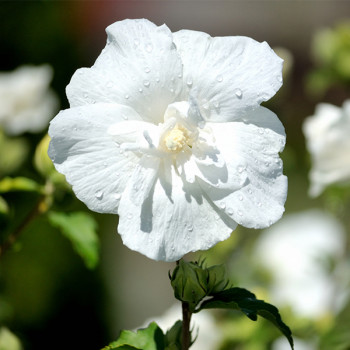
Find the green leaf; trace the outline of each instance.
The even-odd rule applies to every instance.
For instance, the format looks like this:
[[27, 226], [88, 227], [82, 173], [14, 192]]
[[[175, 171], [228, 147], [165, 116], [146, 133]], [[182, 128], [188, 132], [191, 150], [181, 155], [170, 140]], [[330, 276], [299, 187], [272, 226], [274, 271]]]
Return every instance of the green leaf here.
[[104, 350], [114, 350], [112, 349], [127, 350], [137, 349], [142, 350], [164, 350], [164, 335], [160, 327], [153, 321], [147, 328], [138, 330], [135, 334], [135, 332], [125, 330], [121, 332], [119, 338], [103, 349]]
[[6, 177], [0, 180], [0, 193], [4, 193], [14, 191], [26, 191], [39, 192], [39, 193], [43, 192], [43, 187], [39, 184], [33, 180], [25, 177], [17, 177], [13, 178], [9, 177]]
[[4, 215], [8, 214], [9, 210], [8, 204], [7, 203], [4, 198], [0, 196], [0, 214]]
[[71, 241], [75, 250], [82, 258], [87, 267], [91, 269], [97, 266], [99, 256], [99, 240], [96, 232], [97, 228], [97, 224], [93, 217], [87, 213], [83, 212], [76, 212], [68, 214], [67, 213], [49, 212], [48, 215], [48, 219], [53, 226], [59, 228], [64, 235]]
[[276, 307], [261, 300], [258, 300], [254, 294], [245, 289], [234, 287], [215, 294], [212, 298], [205, 300], [195, 312], [198, 312], [203, 309], [210, 309], [214, 308], [239, 310], [252, 320], [256, 322], [258, 315], [272, 322], [286, 337], [293, 350], [294, 348], [292, 334], [289, 328], [282, 320], [278, 310]]
[[166, 332], [165, 337], [165, 350], [181, 350], [182, 336], [182, 321], [179, 320], [175, 322], [175, 324]]

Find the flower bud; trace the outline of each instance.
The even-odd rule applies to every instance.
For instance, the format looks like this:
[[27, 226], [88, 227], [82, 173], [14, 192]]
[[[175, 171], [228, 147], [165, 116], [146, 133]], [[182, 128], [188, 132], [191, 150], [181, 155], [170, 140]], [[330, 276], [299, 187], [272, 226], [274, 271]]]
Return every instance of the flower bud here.
[[207, 287], [208, 273], [206, 269], [204, 269], [196, 264], [191, 262], [187, 262], [180, 260], [179, 264], [175, 267], [173, 274], [170, 278], [171, 278], [171, 284], [174, 290], [174, 294], [177, 299], [183, 302], [187, 302], [189, 305], [190, 312], [193, 312], [198, 304], [207, 294]]

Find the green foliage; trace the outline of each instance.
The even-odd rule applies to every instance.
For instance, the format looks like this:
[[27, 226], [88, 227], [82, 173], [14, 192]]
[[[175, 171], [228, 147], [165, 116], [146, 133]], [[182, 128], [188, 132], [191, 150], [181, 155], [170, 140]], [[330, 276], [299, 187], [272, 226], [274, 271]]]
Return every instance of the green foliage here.
[[309, 92], [318, 95], [322, 95], [331, 87], [337, 85], [344, 84], [349, 87], [350, 83], [350, 22], [344, 22], [339, 24], [335, 28], [329, 29], [324, 29], [317, 32], [313, 39], [312, 48], [312, 53], [316, 66], [314, 70], [310, 72], [307, 82], [307, 87]]
[[165, 335], [165, 350], [181, 350], [181, 339], [182, 325], [182, 321], [179, 320], [169, 329]]
[[20, 137], [13, 138], [9, 138], [3, 133], [0, 128], [0, 176], [8, 175], [12, 173], [19, 168], [26, 158], [28, 154], [28, 143], [24, 138]]
[[[216, 308], [221, 309], [238, 310], [242, 312], [252, 320], [256, 321], [259, 315], [273, 323], [286, 337], [293, 350], [293, 341], [291, 331], [287, 325], [282, 320], [277, 308], [261, 300], [258, 300], [254, 294], [245, 289], [234, 287], [228, 288], [229, 282], [226, 278], [226, 272], [223, 265], [217, 265], [209, 267], [205, 267], [203, 262], [199, 263], [187, 262], [180, 260], [172, 275], [169, 275], [176, 299], [190, 304], [190, 311], [197, 313], [204, 309], [211, 309]], [[206, 296], [211, 298], [203, 300]]]
[[153, 321], [147, 328], [138, 330], [136, 333], [131, 331], [122, 331], [118, 339], [103, 349], [104, 350], [111, 350], [115, 349], [124, 350], [130, 350], [134, 349], [145, 350], [165, 350], [164, 335], [162, 331], [158, 325]]
[[4, 198], [0, 196], [0, 213], [1, 215], [5, 215], [8, 214], [9, 210], [8, 204], [7, 203]]
[[71, 241], [75, 250], [82, 258], [87, 267], [91, 269], [97, 266], [99, 258], [99, 240], [96, 232], [97, 228], [97, 224], [93, 217], [87, 213], [83, 212], [74, 212], [70, 214], [50, 211], [48, 214], [48, 219], [52, 225], [60, 229], [63, 234]]
[[4, 193], [14, 191], [26, 191], [39, 192], [39, 193], [43, 191], [43, 186], [42, 186], [33, 180], [25, 177], [17, 177], [13, 178], [9, 177], [6, 177], [0, 180], [0, 193]]
[[0, 330], [0, 350], [21, 350], [22, 348], [21, 344], [19, 340], [10, 330], [5, 327], [1, 327]]
[[293, 348], [293, 341], [291, 332], [288, 326], [284, 324], [277, 308], [261, 300], [258, 300], [254, 294], [245, 289], [235, 287], [214, 294], [212, 298], [205, 300], [195, 312], [198, 312], [204, 309], [211, 309], [215, 308], [222, 309], [229, 309], [238, 310], [242, 312], [253, 321], [257, 321], [258, 315], [272, 322], [287, 338], [292, 348]]

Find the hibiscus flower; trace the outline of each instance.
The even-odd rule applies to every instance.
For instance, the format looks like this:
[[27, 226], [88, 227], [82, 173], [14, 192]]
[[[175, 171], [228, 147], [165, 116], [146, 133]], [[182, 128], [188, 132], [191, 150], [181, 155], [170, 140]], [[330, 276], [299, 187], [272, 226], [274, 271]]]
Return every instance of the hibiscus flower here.
[[328, 185], [337, 184], [348, 183], [350, 179], [350, 156], [349, 158], [350, 144], [349, 134], [350, 126], [350, 100], [346, 100], [341, 108], [327, 103], [322, 103], [317, 105], [313, 116], [306, 118], [303, 125], [303, 129], [306, 140], [307, 149], [310, 153], [312, 166], [309, 175], [311, 185], [309, 191], [310, 195], [313, 197], [319, 196]]
[[77, 196], [93, 211], [104, 213], [115, 213], [119, 215], [118, 231], [125, 245], [155, 260], [174, 261], [191, 251], [204, 250], [229, 237], [238, 224], [248, 227], [263, 228], [278, 220], [283, 213], [287, 190], [287, 179], [282, 173], [282, 164], [278, 153], [283, 149], [285, 142], [284, 128], [274, 113], [259, 105], [274, 95], [282, 83], [282, 61], [266, 43], [259, 43], [247, 37], [211, 37], [206, 33], [184, 30], [172, 34], [166, 25], [158, 26], [144, 19], [118, 21], [107, 28], [107, 44], [93, 66], [77, 70], [66, 89], [71, 108], [60, 112], [51, 123], [49, 131], [51, 138], [49, 154], [59, 172], [64, 173]]

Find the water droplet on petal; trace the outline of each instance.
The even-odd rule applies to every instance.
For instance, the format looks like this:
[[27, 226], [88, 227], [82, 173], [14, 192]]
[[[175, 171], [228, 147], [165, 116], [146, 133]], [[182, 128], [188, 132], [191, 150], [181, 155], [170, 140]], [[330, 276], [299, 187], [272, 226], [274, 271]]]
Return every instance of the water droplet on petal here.
[[242, 211], [239, 210], [238, 213], [239, 216], [242, 216], [243, 215]]
[[188, 87], [192, 87], [193, 83], [192, 77], [188, 77], [186, 83]]
[[225, 209], [226, 207], [226, 206], [225, 202], [220, 202], [219, 206], [220, 206], [221, 209]]
[[139, 39], [134, 39], [134, 42], [135, 46], [138, 46], [140, 43]]
[[193, 231], [193, 226], [191, 223], [187, 228], [188, 231], [191, 232]]
[[144, 67], [146, 68], [144, 69], [146, 73], [148, 73], [152, 70], [148, 67]]
[[236, 89], [235, 92], [234, 92], [237, 98], [242, 98], [242, 90], [240, 89]]
[[249, 194], [252, 194], [252, 190], [250, 188], [248, 191]]
[[127, 216], [128, 219], [131, 220], [133, 216], [132, 213], [128, 213]]
[[218, 82], [222, 82], [223, 80], [223, 76], [222, 75], [218, 75], [216, 78], [216, 79]]
[[144, 80], [143, 84], [145, 87], [149, 87], [150, 86], [150, 82], [148, 80]]
[[259, 206], [257, 207], [259, 207], [263, 206], [262, 205], [261, 201], [260, 203], [259, 201], [257, 205]]
[[128, 118], [128, 116], [124, 114], [122, 114], [122, 118], [125, 120], [129, 119]]
[[130, 96], [127, 94], [126, 93], [124, 97], [126, 98], [124, 99], [129, 99]]
[[114, 195], [115, 199], [119, 200], [121, 197], [122, 196], [118, 193], [117, 193]]
[[238, 166], [238, 172], [241, 173], [245, 170], [245, 167], [243, 166]]
[[140, 88], [137, 90], [141, 93], [144, 91], [142, 90], [144, 89]]
[[243, 201], [243, 196], [241, 194], [239, 197], [240, 202], [241, 201]]
[[103, 198], [103, 192], [102, 191], [98, 191], [95, 193], [95, 197], [100, 200]]
[[233, 209], [231, 208], [227, 208], [227, 212], [231, 217], [233, 214]]

